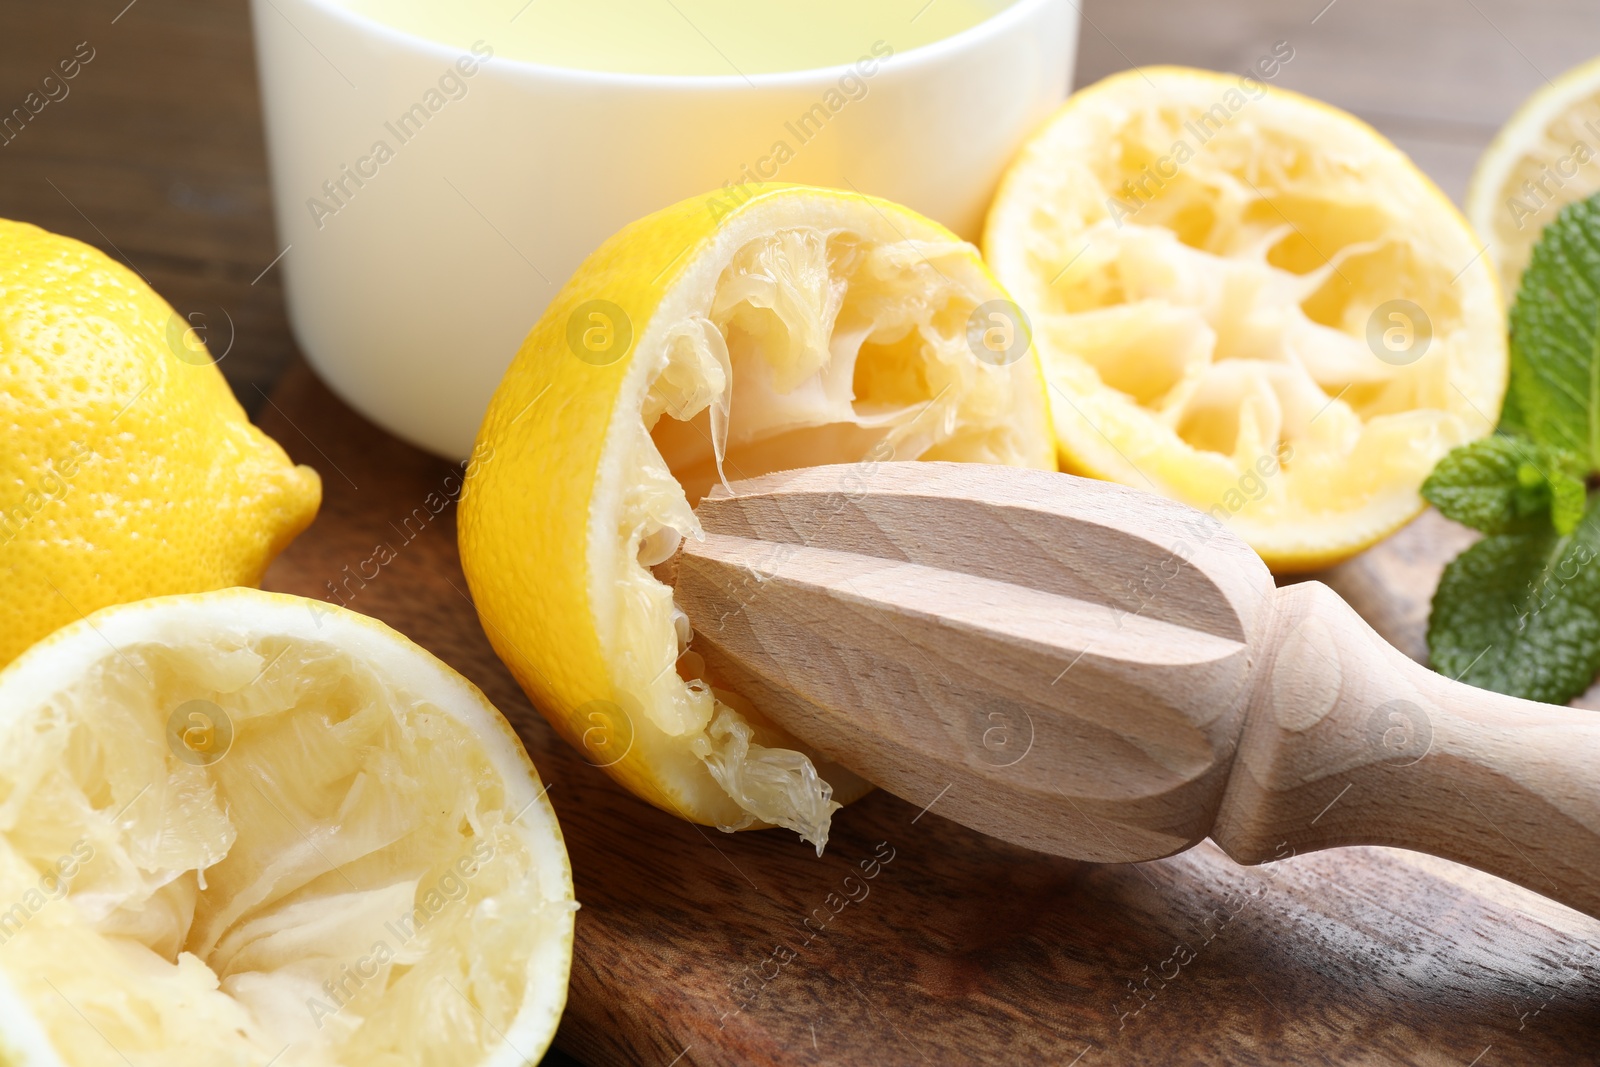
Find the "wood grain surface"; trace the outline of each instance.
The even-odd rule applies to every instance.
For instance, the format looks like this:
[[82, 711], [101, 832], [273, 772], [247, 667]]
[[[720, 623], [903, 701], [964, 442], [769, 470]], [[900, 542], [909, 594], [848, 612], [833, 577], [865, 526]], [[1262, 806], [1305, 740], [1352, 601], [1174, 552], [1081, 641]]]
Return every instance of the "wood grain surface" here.
[[[70, 93], [0, 151], [0, 213], [78, 237], [131, 264], [179, 307], [219, 310], [237, 341], [222, 365], [244, 403], [296, 456], [322, 471], [328, 496], [320, 519], [269, 574], [269, 585], [318, 596], [387, 541], [398, 555], [350, 604], [396, 624], [479, 683], [519, 727], [565, 824], [583, 904], [571, 1004], [557, 1045], [593, 1064], [788, 1063], [1559, 1064], [1600, 1063], [1600, 926], [1533, 895], [1445, 862], [1377, 848], [1314, 854], [1255, 869], [1236, 868], [1209, 844], [1173, 859], [1132, 866], [1096, 866], [1040, 856], [981, 837], [880, 792], [840, 813], [833, 843], [822, 860], [782, 832], [727, 836], [681, 824], [623, 794], [552, 735], [490, 653], [465, 596], [454, 548], [453, 509], [432, 513], [428, 494], [448, 490], [452, 468], [385, 437], [343, 408], [297, 364], [272, 261], [281, 250], [273, 232], [246, 0], [0, 0], [0, 110], [7, 111], [81, 40], [97, 50]], [[1600, 49], [1600, 13], [1586, 0], [1084, 0], [1078, 84], [1139, 63], [1178, 63], [1239, 70], [1280, 39], [1296, 49], [1279, 82], [1348, 108], [1393, 138], [1458, 201], [1478, 153], [1526, 94]], [[1378, 549], [1323, 577], [1408, 655], [1421, 656], [1429, 590], [1466, 533], [1430, 513]]]
[[[570, 849], [581, 907], [571, 997], [557, 1046], [589, 1064], [924, 1064], [975, 1063], [1146, 1064], [1580, 1064], [1600, 1061], [1600, 923], [1509, 884], [1444, 861], [1376, 847], [1308, 854], [1256, 868], [1237, 867], [1209, 842], [1170, 860], [1100, 866], [1041, 855], [979, 835], [940, 817], [940, 797], [925, 811], [879, 791], [838, 814], [828, 851], [822, 859], [785, 830], [728, 835], [686, 824], [630, 797], [552, 733], [492, 654], [470, 606], [455, 549], [454, 507], [440, 507], [456, 468], [392, 440], [344, 408], [301, 366], [292, 368], [261, 420], [295, 457], [323, 472], [328, 497], [317, 523], [268, 571], [269, 588], [322, 597], [387, 544], [396, 558], [354, 590], [348, 605], [398, 627], [478, 683], [516, 726], [547, 783]], [[1336, 588], [1381, 590], [1374, 620], [1403, 626], [1426, 598], [1428, 577], [1454, 548], [1431, 518], [1327, 577]]]

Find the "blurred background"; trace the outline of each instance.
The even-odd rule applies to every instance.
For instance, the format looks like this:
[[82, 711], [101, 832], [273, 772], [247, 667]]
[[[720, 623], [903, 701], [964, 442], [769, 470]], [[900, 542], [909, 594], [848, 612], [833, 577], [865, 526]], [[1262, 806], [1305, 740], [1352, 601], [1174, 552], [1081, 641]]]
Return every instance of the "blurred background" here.
[[[246, 408], [255, 414], [296, 354], [282, 302], [264, 148], [247, 0], [0, 0], [0, 113], [16, 105], [54, 65], [86, 42], [94, 54], [64, 99], [50, 103], [18, 136], [0, 145], [0, 216], [25, 220], [88, 242], [136, 267], [180, 311], [226, 312], [208, 340], [216, 354], [232, 343], [221, 365]], [[1459, 204], [1476, 157], [1527, 94], [1586, 58], [1600, 27], [1600, 8], [1588, 0], [1102, 0], [1085, 0], [1076, 79], [1081, 86], [1129, 66], [1171, 63], [1240, 71], [1281, 40], [1295, 51], [1276, 83], [1347, 108], [1393, 139]]]

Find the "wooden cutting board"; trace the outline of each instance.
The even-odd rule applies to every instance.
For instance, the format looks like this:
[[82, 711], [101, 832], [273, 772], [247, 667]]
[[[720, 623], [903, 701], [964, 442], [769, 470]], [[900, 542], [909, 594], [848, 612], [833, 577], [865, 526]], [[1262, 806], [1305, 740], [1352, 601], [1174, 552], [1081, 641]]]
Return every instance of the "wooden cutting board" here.
[[[632, 798], [556, 737], [494, 656], [475, 618], [457, 556], [453, 505], [461, 470], [384, 435], [336, 400], [303, 366], [295, 366], [260, 412], [264, 428], [323, 477], [325, 500], [319, 519], [268, 572], [267, 587], [322, 598], [338, 584], [352, 607], [397, 627], [480, 685], [516, 727], [546, 782], [567, 838], [580, 904], [571, 994], [557, 1046], [590, 1065], [1031, 1063], [1072, 1064], [1575, 1064], [1600, 1062], [1600, 923], [1484, 874], [1399, 850], [1364, 848], [1308, 855], [1260, 868], [1238, 868], [1209, 843], [1171, 860], [1104, 867], [1030, 853], [986, 838], [880, 792], [840, 812], [824, 858], [784, 830], [730, 835], [684, 823]], [[1399, 647], [1419, 656], [1428, 599], [1441, 567], [1468, 538], [1431, 513], [1379, 548], [1323, 577]]]

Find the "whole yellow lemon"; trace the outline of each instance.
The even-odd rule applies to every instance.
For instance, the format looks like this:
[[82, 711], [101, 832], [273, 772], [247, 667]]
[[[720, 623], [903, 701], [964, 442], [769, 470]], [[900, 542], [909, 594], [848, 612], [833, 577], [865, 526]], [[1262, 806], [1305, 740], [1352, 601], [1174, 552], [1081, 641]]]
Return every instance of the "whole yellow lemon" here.
[[292, 464], [278, 445], [251, 424], [190, 325], [137, 275], [85, 244], [26, 224], [0, 219], [0, 480], [0, 666], [52, 631], [103, 607], [153, 596], [257, 584], [269, 561], [314, 519], [320, 500], [320, 481], [314, 470]]

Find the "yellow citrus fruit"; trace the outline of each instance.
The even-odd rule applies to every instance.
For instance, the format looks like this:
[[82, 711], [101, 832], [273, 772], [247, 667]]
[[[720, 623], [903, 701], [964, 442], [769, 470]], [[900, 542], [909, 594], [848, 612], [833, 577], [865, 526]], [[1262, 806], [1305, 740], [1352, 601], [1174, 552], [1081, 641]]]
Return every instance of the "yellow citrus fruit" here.
[[1072, 96], [1027, 144], [1007, 171], [986, 223], [985, 253], [996, 274], [1030, 315], [1048, 380], [1062, 468], [1158, 492], [1208, 512], [1246, 540], [1279, 572], [1310, 570], [1345, 558], [1397, 529], [1421, 511], [1420, 485], [1446, 451], [1494, 429], [1509, 374], [1504, 315], [1492, 270], [1459, 213], [1398, 149], [1360, 121], [1328, 105], [1239, 76], [1176, 68], [1145, 68], [1111, 77]]
[[312, 469], [292, 465], [278, 445], [250, 424], [196, 331], [138, 276], [85, 244], [24, 224], [0, 219], [0, 429], [6, 441], [0, 456], [0, 666], [60, 626], [107, 605], [158, 595], [256, 584], [270, 560], [312, 521], [320, 500], [320, 482]]
[[555, 815], [515, 734], [480, 691], [429, 654], [377, 621], [319, 602], [244, 588], [160, 598], [105, 609], [48, 637], [0, 672], [0, 1047], [15, 1067], [111, 1067], [158, 1062], [169, 1067], [384, 1067], [404, 1063], [514, 1067], [539, 1061], [555, 1030], [567, 993], [575, 908], [568, 860]]
[[1506, 301], [1514, 299], [1539, 234], [1565, 204], [1588, 198], [1600, 189], [1600, 58], [1570, 70], [1532, 95], [1503, 127], [1479, 161], [1467, 191], [1466, 212], [1499, 272]]
[[691, 509], [714, 484], [805, 465], [921, 458], [1054, 467], [1044, 386], [1022, 321], [971, 245], [903, 207], [851, 192], [766, 184], [733, 205], [725, 192], [688, 200], [636, 222], [610, 239], [581, 266], [530, 333], [491, 403], [466, 479], [460, 522], [461, 557], [486, 633], [536, 705], [583, 755], [647, 801], [698, 822], [730, 829], [770, 824], [788, 826], [822, 848], [833, 811], [868, 788], [844, 769], [828, 765], [708, 674], [671, 588], [651, 572], [700, 528]]

